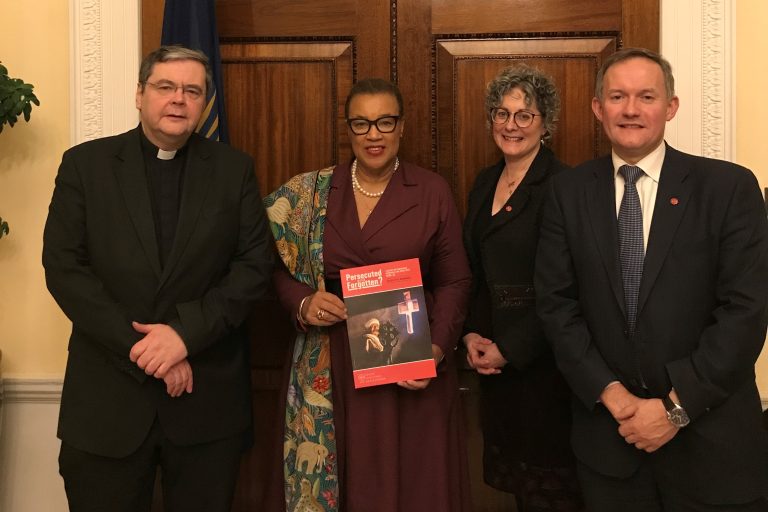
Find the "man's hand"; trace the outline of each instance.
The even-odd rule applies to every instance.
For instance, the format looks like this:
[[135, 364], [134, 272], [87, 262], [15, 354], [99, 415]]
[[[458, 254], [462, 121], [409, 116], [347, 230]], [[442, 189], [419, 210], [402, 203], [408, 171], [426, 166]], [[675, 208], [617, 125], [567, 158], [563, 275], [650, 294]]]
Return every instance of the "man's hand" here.
[[168, 371], [163, 379], [166, 385], [167, 393], [172, 397], [176, 397], [181, 396], [184, 392], [191, 393], [193, 389], [193, 374], [192, 369], [187, 359], [183, 360], [171, 367]]
[[132, 326], [136, 331], [145, 334], [144, 338], [139, 341], [132, 347], [129, 355], [131, 361], [135, 363], [148, 374], [160, 378], [164, 378], [171, 367], [187, 357], [188, 353], [184, 342], [175, 330], [166, 324], [143, 324], [133, 321]]
[[641, 399], [628, 391], [624, 385], [619, 382], [614, 382], [605, 387], [600, 396], [600, 401], [609, 411], [617, 422], [621, 423], [627, 420], [633, 416]]
[[464, 336], [463, 340], [467, 349], [467, 358], [468, 364], [480, 374], [489, 375], [501, 373], [501, 368], [508, 363], [499, 350], [497, 345], [490, 340], [481, 336], [476, 333], [469, 333]]
[[666, 411], [661, 399], [641, 399], [633, 416], [619, 425], [619, 432], [624, 438], [626, 442], [632, 444], [637, 448], [650, 453], [657, 450], [672, 439], [679, 430], [668, 420]]

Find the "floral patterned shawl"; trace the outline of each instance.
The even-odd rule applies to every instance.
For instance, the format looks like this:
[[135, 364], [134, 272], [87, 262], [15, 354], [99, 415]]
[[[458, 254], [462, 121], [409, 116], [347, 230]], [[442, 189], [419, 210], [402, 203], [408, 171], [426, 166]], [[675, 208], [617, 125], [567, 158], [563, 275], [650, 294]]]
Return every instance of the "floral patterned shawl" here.
[[[312, 326], [305, 332], [298, 332], [295, 342], [286, 406], [284, 438], [284, 477], [286, 510], [290, 512], [317, 511], [337, 511], [339, 498], [336, 449], [331, 388], [331, 367], [329, 337], [326, 329]], [[282, 261], [295, 279], [317, 290], [325, 290], [322, 245], [327, 202], [333, 167], [298, 175], [264, 199], [273, 235]]]

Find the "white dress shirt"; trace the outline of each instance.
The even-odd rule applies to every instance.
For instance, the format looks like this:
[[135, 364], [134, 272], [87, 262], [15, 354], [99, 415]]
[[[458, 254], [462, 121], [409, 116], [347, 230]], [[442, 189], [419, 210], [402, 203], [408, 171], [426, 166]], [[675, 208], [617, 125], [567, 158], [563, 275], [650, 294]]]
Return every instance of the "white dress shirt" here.
[[[666, 146], [662, 140], [657, 148], [640, 160], [635, 166], [639, 167], [645, 172], [636, 182], [642, 213], [644, 250], [647, 250], [648, 240], [661, 171], [666, 151]], [[612, 151], [612, 158], [614, 169], [616, 212], [617, 218], [623, 196], [625, 182], [622, 175], [617, 172], [622, 165], [633, 165], [626, 162]]]

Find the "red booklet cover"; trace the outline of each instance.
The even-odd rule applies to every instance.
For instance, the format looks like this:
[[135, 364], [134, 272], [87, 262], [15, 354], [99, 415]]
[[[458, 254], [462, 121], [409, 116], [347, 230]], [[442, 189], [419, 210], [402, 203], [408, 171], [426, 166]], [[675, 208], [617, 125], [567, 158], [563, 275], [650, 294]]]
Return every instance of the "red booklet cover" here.
[[340, 274], [343, 297], [348, 310], [347, 326], [353, 366], [354, 387], [359, 388], [392, 383], [405, 380], [436, 377], [436, 370], [431, 348], [431, 339], [427, 312], [418, 258], [341, 270]]

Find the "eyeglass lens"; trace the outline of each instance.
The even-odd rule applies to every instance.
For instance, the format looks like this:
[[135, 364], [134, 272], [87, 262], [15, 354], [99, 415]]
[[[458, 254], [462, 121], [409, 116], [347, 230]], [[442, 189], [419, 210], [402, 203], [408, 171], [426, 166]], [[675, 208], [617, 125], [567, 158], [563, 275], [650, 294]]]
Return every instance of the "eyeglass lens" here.
[[370, 131], [370, 127], [374, 124], [380, 133], [390, 133], [394, 131], [397, 125], [399, 118], [396, 116], [384, 116], [374, 120], [359, 118], [347, 120], [352, 132], [358, 135], [366, 134]]
[[197, 99], [202, 96], [203, 92], [199, 87], [192, 85], [179, 85], [173, 82], [167, 81], [161, 81], [154, 83], [149, 81], [146, 83], [150, 85], [162, 96], [168, 96], [174, 94], [178, 89], [182, 89], [184, 95], [191, 99]]
[[520, 110], [512, 113], [505, 109], [501, 108], [496, 108], [491, 111], [492, 119], [494, 123], [501, 124], [506, 124], [510, 118], [513, 118], [516, 124], [520, 127], [526, 127], [531, 125], [536, 115], [526, 110]]

